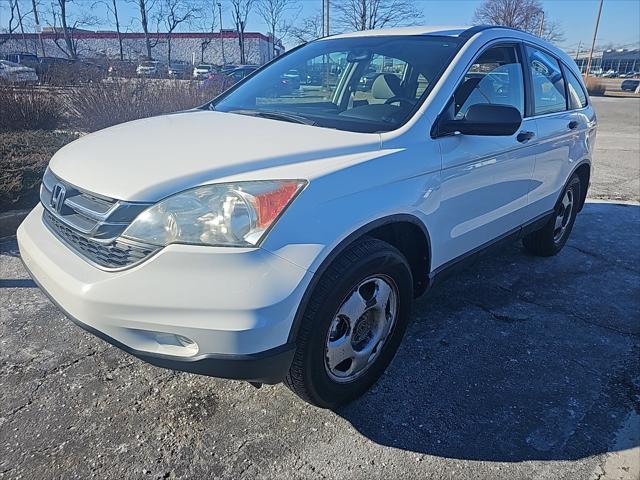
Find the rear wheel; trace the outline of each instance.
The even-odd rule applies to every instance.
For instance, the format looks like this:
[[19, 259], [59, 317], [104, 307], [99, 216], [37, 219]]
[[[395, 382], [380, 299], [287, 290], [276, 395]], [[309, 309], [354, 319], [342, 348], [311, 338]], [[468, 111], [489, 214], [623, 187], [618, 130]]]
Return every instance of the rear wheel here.
[[382, 374], [396, 353], [409, 321], [412, 296], [412, 280], [410, 268], [405, 258], [397, 249], [383, 241], [371, 238], [364, 238], [347, 248], [327, 269], [315, 287], [304, 312], [297, 340], [298, 347], [285, 382], [288, 387], [306, 401], [318, 406], [331, 408], [348, 402], [363, 394]]
[[570, 180], [564, 191], [560, 200], [556, 206], [554, 214], [544, 227], [528, 235], [523, 238], [523, 243], [526, 249], [534, 255], [543, 256], [551, 256], [557, 254], [564, 246], [572, 230], [576, 217], [579, 206], [581, 191], [581, 184], [578, 176], [574, 175]]

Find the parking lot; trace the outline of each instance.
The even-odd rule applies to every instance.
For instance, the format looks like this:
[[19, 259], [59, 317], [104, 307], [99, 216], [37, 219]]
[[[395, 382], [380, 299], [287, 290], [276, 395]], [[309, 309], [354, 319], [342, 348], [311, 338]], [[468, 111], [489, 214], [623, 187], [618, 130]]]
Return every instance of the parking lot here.
[[363, 478], [525, 479], [530, 478], [604, 479], [639, 478], [640, 465], [640, 205], [640, 98], [595, 98], [600, 124], [591, 197], [615, 202], [586, 204], [566, 248], [555, 258], [537, 258], [526, 255], [517, 243], [497, 255], [487, 256], [462, 273], [446, 281], [415, 303], [412, 325], [395, 360], [377, 385], [361, 399], [335, 412], [308, 406], [281, 385], [256, 389], [248, 384], [173, 372], [149, 366], [75, 327], [36, 287], [22, 267], [14, 238], [0, 239], [0, 478]]

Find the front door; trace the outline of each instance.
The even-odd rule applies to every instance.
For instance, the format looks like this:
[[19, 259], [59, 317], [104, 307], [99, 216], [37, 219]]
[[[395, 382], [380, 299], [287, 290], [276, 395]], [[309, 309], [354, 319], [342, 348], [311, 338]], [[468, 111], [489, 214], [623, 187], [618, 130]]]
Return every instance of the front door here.
[[[437, 264], [441, 265], [519, 228], [524, 223], [536, 154], [530, 144], [534, 143], [538, 132], [535, 120], [524, 119], [520, 130], [511, 136], [481, 136], [456, 134], [438, 139], [442, 157], [441, 202], [438, 212], [438, 231], [433, 240], [441, 243], [438, 250], [445, 253]], [[462, 118], [471, 105], [484, 103], [510, 105], [516, 108], [525, 116], [525, 91], [520, 47], [516, 45], [500, 45], [490, 47], [482, 53], [473, 64], [456, 90], [450, 107], [455, 118]]]

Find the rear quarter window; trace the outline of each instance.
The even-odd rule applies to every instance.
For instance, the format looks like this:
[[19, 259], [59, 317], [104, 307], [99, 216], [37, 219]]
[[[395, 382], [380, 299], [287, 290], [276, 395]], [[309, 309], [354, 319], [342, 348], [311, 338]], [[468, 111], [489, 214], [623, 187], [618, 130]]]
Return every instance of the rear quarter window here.
[[569, 70], [565, 68], [565, 75], [567, 83], [568, 88], [569, 102], [569, 109], [578, 109], [583, 108], [587, 106], [587, 97], [581, 83], [575, 75]]

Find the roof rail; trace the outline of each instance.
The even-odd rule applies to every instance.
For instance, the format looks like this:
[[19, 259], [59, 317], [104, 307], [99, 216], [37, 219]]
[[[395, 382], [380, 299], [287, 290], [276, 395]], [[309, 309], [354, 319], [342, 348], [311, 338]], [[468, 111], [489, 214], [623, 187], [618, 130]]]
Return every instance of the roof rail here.
[[476, 34], [483, 31], [491, 29], [504, 29], [527, 33], [520, 29], [506, 26], [496, 25], [477, 25], [467, 29], [461, 33], [458, 37], [463, 39], [468, 40]]

